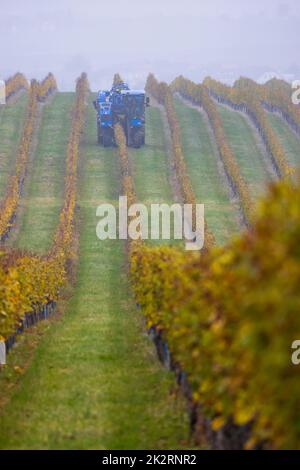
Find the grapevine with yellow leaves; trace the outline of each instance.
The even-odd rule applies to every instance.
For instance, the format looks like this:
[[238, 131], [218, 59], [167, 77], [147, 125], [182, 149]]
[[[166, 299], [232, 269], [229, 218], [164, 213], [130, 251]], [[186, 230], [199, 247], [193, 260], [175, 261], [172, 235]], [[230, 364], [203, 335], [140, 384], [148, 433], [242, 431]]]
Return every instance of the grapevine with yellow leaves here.
[[3, 250], [0, 260], [0, 337], [6, 339], [15, 332], [17, 327], [23, 319], [25, 314], [34, 310], [48, 302], [57, 300], [67, 278], [68, 265], [74, 256], [74, 223], [77, 193], [77, 180], [79, 149], [80, 139], [84, 123], [85, 109], [85, 99], [88, 89], [87, 77], [84, 73], [77, 82], [76, 89], [76, 98], [72, 113], [72, 119], [68, 145], [67, 149], [64, 203], [60, 213], [59, 221], [52, 245], [47, 254], [43, 256], [15, 251]]
[[133, 250], [131, 258], [131, 274], [136, 298], [147, 318], [147, 324], [161, 330], [174, 359], [187, 374], [193, 391], [193, 400], [201, 406], [201, 412], [211, 420], [212, 429], [217, 430], [230, 421], [240, 426], [253, 421], [251, 438], [245, 444], [245, 448], [251, 448], [264, 441], [269, 448], [299, 448], [300, 444], [300, 400], [298, 392], [300, 384], [299, 370], [291, 362], [291, 343], [300, 335], [300, 299], [299, 295], [300, 275], [300, 207], [298, 201], [300, 197], [300, 182], [282, 181], [271, 186], [267, 196], [260, 204], [252, 228], [224, 247], [214, 247], [198, 255], [188, 255], [174, 248], [144, 246]]
[[29, 88], [28, 82], [24, 76], [24, 75], [20, 73], [17, 73], [5, 81], [5, 88], [6, 100], [9, 100], [10, 98], [21, 90], [28, 90]]
[[56, 83], [52, 74], [49, 74], [40, 85], [36, 80], [32, 80], [29, 92], [29, 99], [27, 107], [25, 120], [18, 148], [14, 174], [9, 179], [6, 192], [0, 206], [0, 241], [6, 237], [11, 228], [19, 202], [24, 181], [26, 175], [30, 152], [37, 115], [38, 107], [38, 101], [43, 101], [49, 93], [52, 93], [56, 88]]
[[[146, 90], [161, 104], [165, 107], [166, 112], [171, 135], [172, 147], [176, 173], [180, 186], [183, 202], [195, 206], [196, 202], [196, 198], [188, 173], [183, 152], [180, 126], [174, 105], [172, 93], [168, 85], [163, 82], [159, 83], [152, 73], [148, 77], [146, 85]], [[210, 231], [205, 220], [205, 247], [212, 246], [215, 242], [213, 234]], [[195, 229], [196, 225], [195, 220], [195, 211], [193, 211], [193, 228]]]
[[230, 87], [214, 80], [210, 78], [205, 78], [204, 83], [215, 98], [247, 113], [254, 123], [261, 135], [268, 151], [272, 158], [275, 167], [280, 177], [287, 177], [293, 172], [287, 161], [286, 154], [276, 134], [268, 122], [266, 113], [261, 104], [261, 88], [249, 79], [241, 79], [235, 82], [234, 87]]
[[227, 174], [234, 190], [238, 195], [240, 200], [243, 213], [246, 222], [250, 225], [253, 212], [253, 203], [247, 183], [241, 174], [240, 169], [233, 151], [227, 140], [221, 119], [215, 104], [209, 95], [208, 89], [205, 85], [197, 84], [181, 76], [172, 81], [171, 88], [174, 92], [178, 92], [185, 98], [202, 107], [207, 114], [213, 130], [219, 153], [224, 165]]
[[[130, 272], [136, 299], [147, 319], [147, 326], [161, 333], [168, 345], [174, 362], [186, 373], [192, 389], [192, 400], [210, 422], [212, 431], [218, 431], [229, 423], [240, 426], [251, 423], [252, 432], [245, 444], [245, 448], [254, 448], [258, 445], [274, 448], [299, 448], [300, 441], [299, 420], [299, 372], [290, 359], [292, 341], [300, 334], [299, 308], [300, 262], [299, 244], [300, 240], [300, 184], [286, 180], [270, 186], [267, 197], [259, 204], [252, 228], [224, 247], [212, 247], [199, 253], [187, 253], [173, 247], [150, 247], [140, 241], [131, 241], [129, 248]], [[123, 188], [123, 192], [135, 202], [135, 195], [129, 165], [125, 136], [122, 128], [118, 125], [115, 130], [116, 141], [119, 147]]]

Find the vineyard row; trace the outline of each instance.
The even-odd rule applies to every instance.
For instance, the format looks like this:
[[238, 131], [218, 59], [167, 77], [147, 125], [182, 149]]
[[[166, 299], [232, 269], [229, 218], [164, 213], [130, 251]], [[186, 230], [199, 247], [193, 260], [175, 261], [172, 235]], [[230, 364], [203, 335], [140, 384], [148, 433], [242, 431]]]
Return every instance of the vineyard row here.
[[[183, 155], [181, 132], [180, 125], [175, 111], [172, 93], [168, 85], [163, 82], [159, 83], [151, 73], [147, 80], [146, 89], [160, 104], [164, 106], [166, 113], [171, 136], [172, 150], [175, 166], [176, 176], [180, 186], [183, 202], [195, 206], [196, 202], [196, 198], [191, 183], [186, 166], [184, 154]], [[205, 220], [205, 247], [212, 246], [215, 242], [213, 234], [210, 231]], [[193, 230], [196, 226], [195, 219], [195, 211], [193, 211]]]
[[39, 312], [42, 306], [51, 304], [57, 300], [61, 291], [67, 280], [68, 270], [76, 254], [74, 244], [74, 222], [77, 194], [77, 176], [80, 139], [84, 123], [85, 109], [85, 101], [88, 90], [87, 76], [83, 74], [78, 80], [76, 86], [76, 96], [71, 119], [71, 128], [68, 143], [66, 159], [65, 192], [64, 203], [60, 213], [58, 226], [49, 252], [42, 256], [11, 250], [5, 250], [2, 254], [0, 268], [0, 333], [2, 340], [9, 342], [9, 338], [22, 325], [26, 315], [32, 312]]
[[0, 241], [4, 241], [7, 237], [14, 221], [19, 203], [27, 170], [33, 138], [38, 112], [38, 102], [46, 100], [46, 97], [56, 89], [56, 81], [51, 73], [39, 84], [36, 80], [32, 80], [29, 92], [29, 99], [27, 107], [25, 120], [18, 148], [14, 174], [9, 179], [5, 195], [0, 207]]
[[269, 124], [267, 119], [266, 112], [261, 104], [258, 93], [255, 88], [247, 86], [248, 81], [242, 79], [236, 83], [234, 87], [229, 87], [208, 77], [204, 82], [212, 96], [218, 101], [226, 104], [237, 110], [245, 112], [251, 119], [261, 136], [274, 165], [279, 176], [285, 177], [291, 174], [291, 169], [288, 164], [284, 150], [279, 140], [274, 131]]
[[17, 73], [5, 81], [5, 89], [6, 101], [7, 101], [13, 96], [22, 90], [28, 90], [29, 86], [28, 82], [24, 76], [24, 75], [20, 73]]
[[190, 100], [196, 105], [202, 107], [206, 113], [209, 119], [217, 145], [220, 157], [224, 165], [225, 171], [231, 183], [234, 193], [238, 195], [240, 200], [243, 215], [246, 223], [250, 225], [253, 212], [253, 203], [247, 183], [241, 174], [235, 155], [226, 137], [222, 122], [216, 106], [209, 94], [208, 90], [205, 85], [198, 84], [179, 76], [171, 85], [172, 90], [179, 93], [186, 99]]
[[[300, 197], [300, 184], [285, 179], [270, 186], [267, 197], [260, 203], [258, 211], [252, 218], [252, 228], [224, 247], [213, 246], [196, 255], [171, 247], [149, 247], [141, 241], [131, 241], [129, 249], [131, 278], [136, 299], [146, 317], [148, 328], [154, 330], [168, 346], [171, 356], [171, 364], [181, 382], [187, 376], [194, 413], [194, 430], [199, 442], [208, 441], [216, 447], [222, 448], [294, 448], [299, 440], [299, 400], [297, 392], [298, 373], [290, 361], [290, 346], [294, 338], [294, 332], [299, 330], [299, 303], [298, 288], [300, 277], [300, 268], [296, 235], [299, 231], [300, 209], [296, 199]], [[121, 128], [116, 133], [123, 170], [123, 192], [128, 188], [130, 199], [135, 200], [124, 135]]]

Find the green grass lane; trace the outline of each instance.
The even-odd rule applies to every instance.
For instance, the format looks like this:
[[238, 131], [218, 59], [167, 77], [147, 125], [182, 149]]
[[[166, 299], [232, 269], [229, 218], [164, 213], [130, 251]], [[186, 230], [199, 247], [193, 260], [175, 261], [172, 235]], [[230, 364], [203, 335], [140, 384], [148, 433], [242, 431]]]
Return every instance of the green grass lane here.
[[51, 326], [40, 342], [29, 367], [21, 378], [20, 383], [0, 419], [0, 448], [83, 449], [142, 449], [179, 448], [185, 446], [188, 433], [187, 418], [182, 401], [175, 399], [171, 391], [174, 384], [174, 376], [163, 369], [158, 361], [152, 343], [143, 328], [141, 312], [137, 310], [131, 297], [126, 265], [126, 256], [123, 242], [115, 240], [98, 241], [95, 231], [97, 222], [96, 208], [102, 201], [116, 204], [119, 194], [119, 163], [116, 149], [105, 149], [96, 145], [95, 112], [90, 98], [86, 129], [82, 146], [83, 165], [81, 178], [79, 207], [80, 221], [80, 252], [78, 273], [73, 295], [69, 301], [61, 318]]
[[34, 155], [28, 171], [28, 186], [25, 190], [25, 196], [21, 201], [21, 207], [19, 221], [20, 228], [17, 239], [17, 247], [29, 249], [43, 253], [50, 245], [54, 231], [57, 225], [60, 210], [62, 205], [64, 190], [64, 181], [66, 157], [66, 152], [70, 127], [70, 115], [74, 99], [74, 93], [56, 93], [52, 100], [42, 108], [41, 119], [37, 134], [37, 144]]
[[281, 117], [276, 114], [270, 113], [266, 113], [269, 123], [277, 135], [281, 144], [284, 149], [287, 156], [288, 161], [291, 166], [300, 166], [300, 137], [296, 135], [285, 121]]
[[272, 170], [269, 162], [267, 162], [268, 157], [263, 147], [259, 142], [254, 130], [247, 120], [247, 118], [240, 113], [221, 105], [217, 105], [228, 141], [232, 148], [240, 168], [241, 173], [248, 185], [251, 193], [254, 198], [263, 193], [266, 187], [267, 182], [272, 179], [274, 174]]
[[[164, 130], [164, 125], [160, 109], [157, 107], [151, 107], [146, 109], [146, 140], [145, 145], [139, 149], [130, 148], [129, 152], [136, 194], [138, 202], [145, 204], [150, 213], [150, 205], [154, 203], [163, 204], [161, 203], [172, 204], [175, 202], [173, 196], [170, 181], [170, 169], [168, 161], [167, 145]], [[171, 240], [147, 240], [151, 244], [176, 244], [180, 241], [172, 239], [173, 224], [171, 221]], [[151, 221], [149, 218], [149, 232], [151, 225]]]
[[23, 124], [24, 122], [26, 107], [28, 100], [28, 94], [23, 92], [14, 103], [8, 103], [5, 105], [0, 106], [0, 199], [4, 196], [9, 175], [13, 173], [16, 159], [16, 155]]
[[164, 133], [163, 123], [160, 109], [156, 107], [151, 107], [146, 109], [146, 145], [138, 149], [134, 149], [130, 148], [130, 152], [133, 170], [134, 182], [138, 200], [146, 204], [154, 202], [172, 202], [172, 193], [168, 178], [169, 174], [167, 150]]
[[198, 203], [204, 203], [206, 220], [209, 228], [214, 235], [217, 243], [222, 244], [234, 233], [238, 231], [238, 205], [230, 200], [229, 190], [223, 177], [222, 177], [218, 168], [218, 160], [210, 136], [207, 123], [205, 119], [199, 111], [190, 107], [178, 98], [174, 98], [175, 108], [179, 121], [181, 130], [183, 151], [185, 158], [188, 172]]

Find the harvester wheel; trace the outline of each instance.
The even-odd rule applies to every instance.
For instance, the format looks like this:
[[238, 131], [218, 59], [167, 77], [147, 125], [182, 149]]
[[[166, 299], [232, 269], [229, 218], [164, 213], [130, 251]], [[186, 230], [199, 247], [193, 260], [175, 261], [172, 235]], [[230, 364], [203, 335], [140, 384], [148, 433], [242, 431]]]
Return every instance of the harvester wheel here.
[[111, 136], [105, 134], [102, 139], [103, 141], [103, 145], [104, 147], [108, 147], [112, 145], [112, 141]]
[[98, 144], [102, 144], [103, 143], [103, 139], [101, 133], [100, 127], [98, 125], [97, 128], [97, 136]]
[[142, 131], [137, 131], [134, 135], [133, 141], [133, 145], [135, 148], [139, 148], [145, 143], [144, 134]]

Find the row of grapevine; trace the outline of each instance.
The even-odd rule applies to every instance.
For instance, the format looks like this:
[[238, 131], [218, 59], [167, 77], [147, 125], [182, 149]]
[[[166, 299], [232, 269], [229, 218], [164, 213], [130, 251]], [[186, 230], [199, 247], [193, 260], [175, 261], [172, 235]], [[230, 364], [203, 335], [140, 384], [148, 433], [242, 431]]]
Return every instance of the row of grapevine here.
[[20, 73], [17, 73], [5, 81], [5, 88], [6, 100], [8, 100], [14, 95], [21, 90], [28, 90], [29, 88], [28, 82], [24, 75]]
[[261, 203], [252, 229], [224, 247], [213, 247], [200, 255], [188, 255], [174, 248], [142, 246], [133, 249], [131, 256], [131, 273], [136, 298], [147, 318], [147, 325], [159, 331], [168, 344], [176, 368], [185, 371], [192, 388], [193, 401], [198, 409], [198, 432], [203, 436], [232, 436], [233, 441], [227, 440], [226, 446], [252, 448], [263, 446], [275, 448], [290, 448], [299, 447], [300, 433], [299, 429], [300, 409], [298, 389], [300, 384], [299, 371], [291, 363], [291, 344], [300, 333], [299, 304], [300, 265], [299, 258], [300, 226], [300, 207], [297, 201], [300, 196], [300, 184], [282, 181], [269, 188], [268, 197]]
[[77, 82], [76, 89], [76, 97], [72, 115], [71, 129], [69, 137], [66, 160], [65, 193], [64, 205], [61, 210], [59, 221], [52, 245], [48, 253], [43, 256], [8, 250], [2, 253], [0, 260], [0, 338], [7, 340], [14, 333], [23, 320], [27, 312], [36, 311], [40, 306], [57, 300], [60, 292], [66, 281], [68, 268], [74, 256], [74, 222], [77, 194], [77, 179], [80, 137], [83, 129], [85, 113], [85, 101], [88, 90], [87, 76], [83, 74]]
[[122, 127], [118, 122], [114, 129], [116, 144], [117, 142], [120, 161], [121, 166], [122, 186], [122, 190], [123, 194], [127, 196], [128, 207], [136, 202], [136, 198], [133, 181], [129, 166], [129, 161], [127, 149], [126, 138]]
[[[176, 371], [178, 383], [182, 386], [183, 391], [189, 402], [191, 422], [194, 420], [199, 401], [195, 399], [195, 394], [191, 399], [191, 375], [187, 380], [183, 362], [179, 362], [171, 343], [172, 363], [170, 364], [169, 354], [170, 350], [169, 345], [170, 337], [166, 329], [165, 315], [172, 315], [169, 303], [165, 303], [166, 295], [170, 301], [177, 287], [182, 292], [183, 283], [191, 281], [184, 273], [184, 270], [190, 260], [199, 260], [199, 254], [187, 254], [184, 250], [166, 246], [156, 247], [151, 247], [144, 243], [142, 239], [134, 240], [129, 239], [127, 248], [130, 268], [130, 275], [137, 302], [142, 308], [147, 321], [147, 327], [155, 342], [159, 356], [164, 363]], [[136, 196], [130, 166], [125, 134], [121, 125], [117, 124], [114, 130], [120, 160], [121, 176], [121, 186], [122, 194], [127, 196], [129, 204], [136, 203]], [[172, 306], [176, 309], [178, 299], [176, 295]], [[197, 287], [195, 283], [190, 286], [191, 291]], [[174, 333], [178, 325], [174, 324]], [[172, 322], [171, 316], [167, 318]], [[192, 333], [197, 335], [197, 330]], [[163, 304], [166, 311], [162, 309]]]
[[207, 114], [213, 130], [219, 153], [224, 165], [227, 174], [230, 180], [233, 190], [239, 196], [244, 216], [247, 223], [250, 223], [253, 211], [253, 203], [248, 186], [241, 174], [240, 169], [232, 149], [227, 141], [221, 119], [216, 106], [212, 99], [210, 97], [206, 85], [196, 84], [191, 81], [181, 76], [173, 81], [171, 85], [172, 90], [181, 94], [186, 99], [203, 108]]
[[[300, 196], [300, 184], [285, 180], [270, 186], [267, 196], [260, 204], [251, 229], [224, 247], [212, 247], [200, 254], [188, 253], [173, 247], [150, 247], [140, 241], [131, 241], [129, 252], [131, 278], [136, 299], [146, 317], [148, 328], [156, 331], [168, 345], [172, 360], [172, 365], [181, 382], [186, 375], [192, 391], [191, 397], [197, 418], [196, 432], [198, 439], [206, 439], [215, 446], [254, 448], [263, 446], [270, 448], [290, 448], [299, 445], [300, 433], [298, 427], [300, 403], [297, 391], [300, 379], [297, 368], [290, 363], [291, 345], [300, 330], [298, 288], [300, 280], [299, 246], [300, 236], [300, 208], [297, 201]], [[135, 200], [132, 180], [129, 187], [126, 182], [131, 180], [125, 137], [120, 125], [115, 135], [119, 149], [123, 179], [123, 192]]]
[[279, 112], [282, 116], [293, 129], [300, 135], [300, 112], [299, 105], [297, 105], [292, 102], [292, 93], [291, 86], [287, 83], [281, 80], [273, 79], [265, 84], [263, 88], [261, 99], [263, 104], [268, 110], [273, 112], [275, 111]]
[[[129, 253], [131, 277], [136, 299], [147, 319], [147, 326], [161, 336], [168, 346], [171, 356], [171, 363], [181, 382], [187, 377], [197, 421], [194, 429], [200, 439], [206, 439], [216, 447], [237, 448], [291, 448], [299, 446], [299, 374], [297, 368], [291, 364], [291, 345], [300, 330], [298, 288], [300, 280], [299, 245], [300, 239], [300, 207], [297, 201], [300, 196], [300, 182], [285, 180], [270, 186], [267, 196], [260, 204], [251, 229], [224, 247], [211, 247], [200, 254], [188, 253], [173, 247], [151, 247], [139, 241], [131, 241]], [[125, 137], [122, 129], [120, 125], [115, 131], [122, 167], [123, 192], [134, 201], [135, 197], [130, 171]]]
[[293, 103], [292, 98], [293, 90], [290, 84], [282, 80], [274, 78], [263, 85], [261, 85], [250, 79], [246, 78], [241, 78], [235, 82], [234, 87], [238, 87], [247, 90], [247, 94], [251, 93], [256, 95], [265, 109], [271, 112], [278, 112], [295, 131], [300, 135], [300, 111], [299, 106]]
[[115, 73], [113, 79], [113, 85], [116, 85], [120, 83], [124, 82], [124, 81], [120, 74], [119, 73]]
[[[146, 90], [161, 104], [165, 107], [166, 112], [171, 135], [173, 153], [177, 178], [180, 184], [180, 188], [184, 203], [195, 205], [196, 203], [196, 199], [187, 170], [182, 148], [181, 132], [179, 123], [174, 106], [172, 92], [166, 83], [159, 83], [151, 73], [148, 77], [146, 85]], [[212, 246], [215, 242], [213, 234], [209, 230], [205, 222], [205, 246], [207, 247]], [[195, 228], [195, 213], [193, 213], [193, 228]]]
[[10, 230], [18, 207], [24, 181], [26, 175], [29, 158], [38, 111], [38, 101], [42, 101], [51, 93], [56, 89], [56, 81], [50, 73], [40, 85], [36, 80], [32, 80], [29, 92], [29, 98], [26, 115], [18, 150], [14, 175], [11, 176], [8, 182], [6, 193], [0, 207], [0, 241], [3, 241], [7, 236]]
[[57, 89], [57, 84], [55, 78], [52, 73], [49, 73], [39, 84], [38, 100], [42, 102], [46, 100], [48, 96], [54, 93]]
[[235, 87], [230, 87], [214, 80], [210, 78], [205, 78], [204, 83], [212, 95], [220, 102], [226, 103], [234, 108], [242, 111], [248, 114], [259, 132], [272, 159], [274, 165], [279, 176], [285, 177], [291, 174], [291, 169], [288, 164], [285, 152], [276, 134], [269, 124], [267, 119], [266, 112], [261, 105], [259, 92], [258, 92], [256, 87], [248, 86], [249, 80], [247, 79], [241, 79], [235, 83]]

